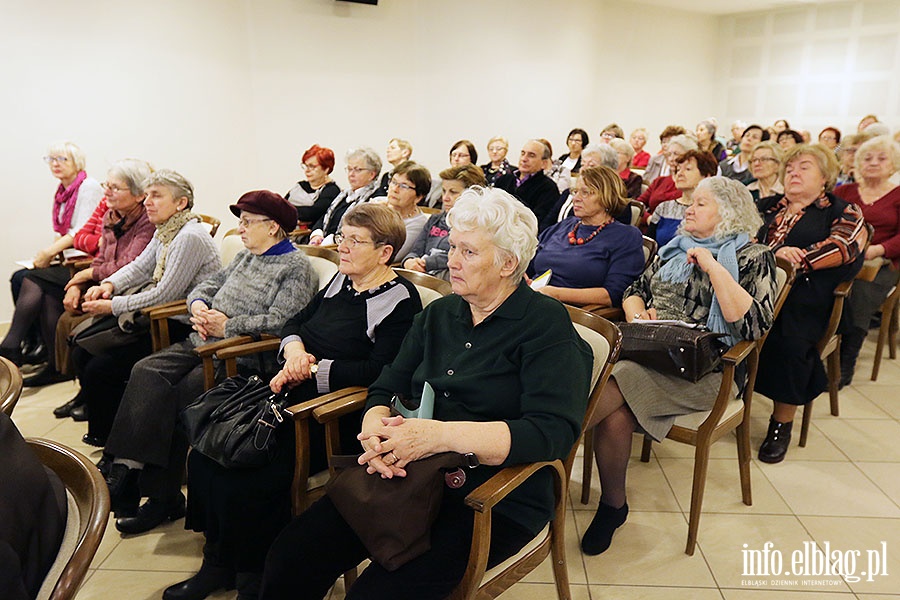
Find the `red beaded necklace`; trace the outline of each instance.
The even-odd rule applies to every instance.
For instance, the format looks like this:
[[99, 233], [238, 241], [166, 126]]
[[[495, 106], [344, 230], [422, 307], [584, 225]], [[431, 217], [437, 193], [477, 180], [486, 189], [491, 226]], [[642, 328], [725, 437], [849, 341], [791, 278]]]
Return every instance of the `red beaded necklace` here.
[[582, 245], [592, 240], [597, 234], [614, 220], [611, 218], [599, 225], [595, 231], [590, 234], [587, 238], [583, 238], [577, 237], [577, 233], [578, 229], [582, 223], [580, 220], [576, 223], [573, 229], [567, 235], [569, 243], [572, 245]]

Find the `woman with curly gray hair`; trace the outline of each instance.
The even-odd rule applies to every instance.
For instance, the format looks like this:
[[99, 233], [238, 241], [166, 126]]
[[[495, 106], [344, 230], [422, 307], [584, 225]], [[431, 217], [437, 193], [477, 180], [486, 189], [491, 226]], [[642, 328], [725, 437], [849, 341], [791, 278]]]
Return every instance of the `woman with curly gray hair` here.
[[[697, 185], [677, 237], [659, 250], [660, 261], [655, 261], [625, 293], [623, 308], [628, 322], [635, 320], [674, 319], [707, 326], [710, 330], [721, 333], [728, 344], [760, 338], [772, 325], [775, 291], [775, 258], [770, 248], [750, 241], [762, 223], [749, 192], [737, 181], [719, 176], [706, 179]], [[722, 382], [722, 372], [712, 372], [695, 383], [628, 360], [619, 360], [603, 391], [594, 415], [594, 449], [602, 490], [598, 511], [582, 539], [582, 550], [589, 555], [601, 554], [609, 547], [615, 530], [625, 522], [628, 512], [625, 490], [625, 482], [632, 437], [638, 426], [656, 441], [664, 439], [678, 415], [710, 409]], [[734, 394], [743, 382], [735, 381]]]

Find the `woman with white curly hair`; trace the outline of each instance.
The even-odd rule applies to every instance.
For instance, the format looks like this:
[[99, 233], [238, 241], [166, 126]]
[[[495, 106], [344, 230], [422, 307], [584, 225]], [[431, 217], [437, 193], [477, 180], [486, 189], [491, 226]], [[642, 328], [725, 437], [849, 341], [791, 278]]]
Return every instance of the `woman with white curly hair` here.
[[[710, 330], [724, 334], [728, 344], [760, 338], [772, 325], [775, 290], [775, 258], [769, 247], [749, 241], [762, 223], [749, 192], [737, 181], [718, 176], [703, 180], [697, 185], [677, 236], [659, 250], [660, 261], [655, 261], [625, 293], [623, 307], [627, 321], [671, 319], [707, 326]], [[594, 415], [594, 449], [602, 490], [598, 510], [582, 540], [582, 549], [588, 555], [598, 555], [608, 548], [615, 530], [625, 522], [628, 512], [625, 490], [626, 473], [633, 434], [638, 426], [656, 441], [664, 439], [678, 415], [710, 409], [721, 385], [722, 372], [709, 373], [695, 383], [627, 360], [619, 360], [603, 391]], [[743, 382], [735, 381], [735, 393]]]

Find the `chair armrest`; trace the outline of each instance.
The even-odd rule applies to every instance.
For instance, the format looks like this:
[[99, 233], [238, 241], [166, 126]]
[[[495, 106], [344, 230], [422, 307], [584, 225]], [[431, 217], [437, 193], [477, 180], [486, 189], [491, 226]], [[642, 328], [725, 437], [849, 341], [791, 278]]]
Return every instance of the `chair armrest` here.
[[176, 306], [162, 306], [152, 307], [149, 309], [145, 309], [145, 314], [147, 314], [151, 320], [160, 320], [178, 316], [188, 314], [188, 310], [184, 302], [179, 302]]
[[747, 340], [742, 340], [726, 352], [722, 357], [722, 361], [729, 363], [733, 366], [740, 364], [747, 358], [755, 347], [755, 343]]
[[566, 479], [565, 468], [561, 460], [554, 460], [523, 464], [505, 468], [467, 495], [465, 499], [465, 504], [477, 512], [483, 512], [489, 510], [536, 472], [544, 467], [551, 467], [559, 481], [564, 483]]
[[833, 293], [835, 297], [846, 298], [849, 294], [853, 284], [853, 280], [848, 280], [840, 283], [835, 289]]
[[274, 351], [279, 349], [281, 341], [279, 337], [263, 334], [261, 341], [251, 342], [225, 348], [216, 352], [215, 357], [221, 360], [225, 360], [256, 353], [268, 351]]
[[170, 316], [176, 316], [179, 314], [183, 314], [187, 313], [187, 305], [185, 300], [177, 300], [152, 306], [142, 309], [143, 314], [149, 315], [152, 318], [165, 318], [163, 317], [156, 317], [154, 316], [157, 311], [166, 311], [172, 308], [180, 307], [182, 310]]
[[285, 410], [295, 421], [300, 419], [307, 418], [311, 413], [315, 415], [316, 412], [319, 408], [344, 399], [349, 396], [354, 396], [361, 395], [363, 401], [365, 400], [367, 389], [362, 387], [348, 387], [337, 391], [322, 395], [307, 401], [286, 408]]
[[344, 388], [350, 392], [331, 402], [321, 405], [313, 410], [313, 416], [320, 423], [326, 423], [334, 421], [343, 416], [361, 410], [365, 405], [367, 394], [367, 388], [363, 387], [355, 387], [351, 388]]
[[589, 304], [591, 305], [580, 306], [581, 309], [591, 313], [605, 318], [611, 321], [624, 321], [625, 317], [623, 309], [614, 307], [604, 307], [597, 304]]
[[221, 350], [234, 346], [250, 343], [254, 341], [254, 338], [248, 335], [235, 336], [199, 346], [194, 349], [195, 353], [202, 358], [211, 357]]

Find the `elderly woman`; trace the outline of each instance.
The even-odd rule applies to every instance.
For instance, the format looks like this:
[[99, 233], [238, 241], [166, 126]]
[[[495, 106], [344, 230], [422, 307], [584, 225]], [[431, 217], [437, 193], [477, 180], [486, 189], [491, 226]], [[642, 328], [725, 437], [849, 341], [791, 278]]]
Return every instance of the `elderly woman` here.
[[[507, 139], [501, 136], [494, 136], [488, 142], [487, 147], [489, 159], [491, 161], [481, 166], [488, 186], [493, 186], [500, 177], [512, 173], [513, 168], [506, 157], [508, 152], [509, 144]], [[585, 147], [587, 143], [585, 140]]]
[[833, 302], [833, 290], [841, 282], [853, 278], [861, 266], [867, 233], [860, 208], [829, 193], [833, 188], [838, 169], [834, 153], [820, 145], [797, 145], [786, 154], [783, 179], [784, 195], [761, 200], [758, 205], [763, 215], [764, 224], [757, 235], [758, 240], [772, 248], [776, 255], [793, 263], [797, 270], [796, 280], [761, 352], [755, 390], [773, 400], [774, 406], [766, 437], [759, 450], [759, 460], [769, 463], [782, 462], [790, 443], [793, 420], [797, 407], [812, 401], [827, 388], [827, 379], [816, 345], [825, 332]]
[[796, 131], [789, 129], [778, 133], [776, 141], [785, 152], [796, 145], [804, 144], [805, 143], [801, 134]]
[[402, 260], [403, 267], [409, 270], [426, 273], [449, 281], [449, 272], [447, 266], [449, 246], [449, 226], [447, 222], [447, 214], [461, 194], [470, 186], [487, 186], [482, 169], [474, 165], [462, 165], [444, 170], [440, 174], [442, 182], [442, 203], [443, 211], [430, 217], [409, 251]]
[[387, 204], [399, 214], [406, 227], [406, 238], [404, 244], [396, 252], [396, 257], [403, 257], [408, 254], [424, 227], [428, 217], [421, 211], [417, 205], [429, 192], [432, 185], [430, 173], [426, 168], [412, 161], [405, 161], [395, 166], [390, 182], [387, 200]]
[[861, 145], [875, 136], [869, 133], [858, 133], [845, 136], [838, 155], [838, 159], [840, 163], [840, 171], [835, 184], [836, 188], [842, 185], [855, 182], [855, 156], [858, 149]]
[[658, 205], [649, 219], [647, 235], [654, 238], [658, 243], [662, 247], [675, 237], [688, 207], [692, 205], [692, 192], [703, 179], [717, 175], [717, 163], [713, 155], [697, 150], [689, 150], [677, 160], [675, 174], [673, 179], [675, 187], [681, 195], [677, 198], [665, 201]]
[[641, 195], [643, 182], [642, 177], [638, 174], [631, 171], [630, 167], [634, 154], [634, 150], [630, 144], [618, 138], [610, 140], [609, 145], [617, 152], [617, 164], [616, 171], [621, 178], [624, 184], [627, 198], [636, 199]]
[[[240, 218], [239, 231], [246, 250], [238, 253], [231, 264], [193, 289], [187, 296], [194, 331], [189, 338], [141, 360], [133, 367], [105, 448], [107, 461], [114, 457], [107, 479], [118, 531], [134, 534], [150, 530], [164, 521], [183, 517], [185, 502], [181, 490], [188, 444], [178, 424], [178, 413], [203, 391], [203, 362], [194, 350], [203, 343], [240, 335], [277, 334], [291, 315], [301, 310], [318, 290], [317, 278], [305, 254], [296, 250], [286, 232], [296, 224], [296, 210], [277, 194], [267, 191], [253, 191], [245, 194], [229, 209]], [[138, 508], [140, 496], [148, 496], [148, 501]]]
[[743, 134], [747, 127], [747, 124], [741, 120], [735, 120], [731, 125], [731, 138], [727, 140], [725, 145], [727, 153], [734, 155], [738, 154], [740, 151], [740, 144]]
[[[674, 319], [707, 326], [710, 330], [724, 334], [728, 344], [760, 338], [772, 324], [775, 292], [775, 261], [772, 253], [766, 246], [750, 242], [761, 222], [749, 192], [738, 182], [722, 177], [714, 177], [698, 183], [678, 236], [659, 250], [661, 261], [655, 261], [627, 291], [623, 306], [627, 321], [638, 319]], [[664, 438], [679, 415], [710, 409], [722, 382], [722, 372], [711, 372], [695, 383], [627, 360], [619, 360], [603, 392], [594, 416], [594, 449], [602, 490], [597, 512], [582, 539], [582, 550], [589, 555], [600, 554], [608, 548], [615, 530], [625, 522], [628, 512], [626, 497], [626, 474], [633, 434], [638, 427], [659, 442]], [[737, 381], [734, 388], [735, 394], [743, 382]]]
[[604, 307], [621, 305], [622, 294], [641, 272], [644, 264], [641, 233], [637, 228], [616, 221], [613, 216], [621, 212], [627, 204], [624, 187], [618, 174], [606, 166], [584, 168], [570, 192], [573, 202], [574, 215], [548, 228], [540, 234], [537, 252], [527, 271], [533, 277], [552, 270], [548, 285], [541, 288], [540, 292], [566, 303], [576, 305], [596, 304]]
[[472, 142], [464, 139], [458, 141], [452, 145], [449, 153], [450, 163], [451, 166], [457, 166], [467, 164], [477, 164], [477, 150]]
[[601, 130], [600, 143], [607, 144], [614, 138], [624, 139], [624, 131], [617, 123], [611, 123]]
[[744, 129], [743, 134], [740, 139], [740, 143], [737, 147], [739, 151], [735, 156], [720, 163], [721, 175], [738, 181], [748, 186], [754, 180], [755, 176], [752, 172], [750, 161], [751, 152], [756, 145], [769, 139], [769, 134], [758, 125], [750, 125]]
[[[341, 191], [339, 187], [330, 177], [335, 164], [334, 152], [329, 148], [313, 145], [302, 154], [302, 166], [306, 177], [306, 181], [300, 181], [285, 195], [285, 199], [295, 206], [299, 221], [314, 223], [322, 217]], [[289, 228], [288, 233], [294, 229]]]
[[758, 143], [750, 152], [748, 158], [751, 172], [755, 180], [747, 185], [755, 201], [777, 194], [784, 194], [784, 189], [781, 179], [781, 171], [783, 156], [782, 148], [775, 142], [770, 140]]
[[[587, 146], [582, 153], [582, 169], [604, 166], [614, 170], [618, 167], [618, 156], [614, 148], [607, 144], [594, 143]], [[542, 232], [546, 229], [572, 216], [573, 212], [573, 199], [568, 188], [560, 196], [549, 212], [539, 224], [539, 231]], [[626, 224], [630, 224], [631, 216], [630, 210], [626, 207], [624, 211], [613, 215], [616, 219]]]
[[787, 120], [783, 119], [778, 119], [773, 123], [772, 128], [775, 134], [776, 140], [777, 143], [777, 135], [786, 130], [790, 130], [790, 126]]
[[[421, 305], [415, 286], [394, 273], [390, 266], [405, 238], [405, 228], [397, 213], [383, 204], [367, 203], [352, 207], [344, 216], [337, 238], [341, 261], [338, 274], [300, 312], [288, 320], [281, 332], [280, 360], [285, 364], [269, 382], [273, 392], [279, 392], [286, 386], [292, 388], [290, 401], [299, 402], [349, 386], [367, 386], [373, 382], [386, 364], [393, 360]], [[290, 487], [294, 470], [294, 431], [290, 425], [278, 429], [277, 453], [270, 465], [251, 469], [227, 469], [196, 451], [189, 455], [188, 499], [186, 528], [205, 533], [206, 541], [202, 566], [196, 575], [165, 590], [164, 600], [202, 598], [216, 590], [237, 585], [240, 597], [255, 597], [266, 554], [273, 539], [290, 519]], [[310, 452], [312, 472], [326, 468], [324, 434], [319, 426], [312, 431], [315, 438]], [[346, 422], [346, 437], [352, 440], [359, 427], [357, 418]]]
[[[408, 141], [397, 138], [392, 138], [387, 146], [385, 157], [388, 163], [394, 168], [406, 161], [410, 160], [413, 150], [412, 145]], [[376, 193], [377, 196], [387, 196], [389, 191], [389, 184], [394, 171], [391, 170], [384, 173], [382, 176], [379, 187]]]
[[[408, 464], [446, 450], [471, 454], [482, 465], [470, 471], [463, 487], [445, 492], [441, 509], [431, 529], [431, 550], [392, 571], [372, 562], [348, 591], [347, 598], [413, 598], [425, 600], [446, 597], [461, 579], [468, 559], [473, 527], [472, 511], [463, 505], [464, 496], [505, 466], [564, 457], [577, 440], [584, 415], [591, 367], [591, 351], [575, 332], [561, 303], [532, 291], [521, 279], [536, 247], [537, 221], [529, 209], [502, 190], [473, 188], [464, 193], [448, 216], [451, 226], [449, 267], [454, 294], [430, 304], [414, 324], [396, 358], [371, 387], [359, 437], [365, 450], [360, 459], [374, 477], [403, 477]], [[326, 495], [281, 532], [267, 557], [261, 598], [323, 598], [341, 572], [367, 558], [368, 551]], [[489, 567], [514, 554], [552, 518], [552, 489], [549, 474], [541, 470], [493, 508]], [[396, 393], [419, 397], [427, 381], [442, 399], [435, 406], [433, 419], [390, 418], [389, 400]], [[556, 385], [557, 374], [565, 368], [566, 386]]]
[[589, 143], [589, 137], [586, 131], [579, 128], [575, 128], [570, 131], [567, 138], [567, 144], [568, 152], [560, 156], [557, 160], [563, 168], [567, 169], [569, 173], [574, 174], [579, 173], [582, 165], [581, 156], [583, 150]]
[[727, 153], [724, 147], [715, 137], [717, 129], [716, 123], [711, 120], [703, 120], [698, 123], [695, 129], [698, 144], [698, 148], [702, 151], [707, 152], [714, 156], [717, 161], [722, 161], [727, 157]]
[[688, 151], [698, 149], [697, 143], [691, 138], [686, 135], [678, 135], [671, 138], [666, 147], [666, 162], [669, 174], [656, 177], [649, 185], [648, 189], [641, 194], [637, 199], [643, 203], [649, 212], [653, 212], [660, 203], [681, 197], [681, 192], [676, 188], [673, 176], [678, 159]]
[[859, 206], [866, 222], [874, 227], [874, 236], [865, 254], [865, 259], [879, 261], [882, 265], [873, 281], [856, 280], [845, 303], [841, 328], [840, 362], [841, 368], [841, 384], [846, 385], [851, 382], [859, 351], [867, 333], [872, 316], [877, 312], [886, 297], [898, 282], [898, 269], [900, 265], [900, 188], [891, 181], [891, 176], [900, 169], [900, 146], [887, 136], [879, 136], [862, 144], [856, 154], [856, 171], [859, 182], [845, 185], [835, 189], [835, 196]]
[[649, 153], [644, 150], [648, 136], [645, 128], [637, 128], [630, 134], [629, 143], [633, 149], [634, 155], [631, 162], [631, 166], [635, 168], [639, 168], [643, 169], [647, 167], [651, 157]]
[[[157, 227], [153, 239], [135, 260], [86, 291], [81, 310], [94, 316], [113, 315], [123, 322], [142, 308], [185, 298], [188, 291], [218, 271], [221, 266], [218, 251], [210, 235], [201, 224], [198, 216], [190, 211], [193, 206], [193, 186], [182, 175], [170, 170], [160, 170], [153, 173], [144, 183], [145, 198], [144, 205], [148, 220]], [[132, 343], [93, 355], [79, 346], [73, 350], [73, 358], [81, 383], [81, 395], [88, 401], [89, 429], [83, 440], [86, 444], [103, 446], [134, 362], [151, 352], [149, 336], [136, 334]]]
[[841, 133], [839, 129], [830, 126], [823, 129], [818, 136], [818, 143], [823, 145], [836, 152], [841, 143]]
[[646, 184], [650, 185], [654, 179], [660, 176], [665, 176], [670, 174], [669, 166], [666, 159], [666, 155], [668, 143], [673, 137], [686, 134], [686, 130], [682, 127], [677, 125], [668, 125], [660, 134], [660, 149], [659, 153], [651, 157], [645, 169], [643, 177]]
[[[102, 191], [98, 182], [85, 174], [85, 158], [80, 148], [72, 142], [52, 143], [44, 159], [52, 174], [60, 183], [55, 194], [51, 217], [56, 239], [51, 245], [37, 252], [33, 260], [34, 269], [46, 269], [56, 255], [74, 245], [76, 233], [84, 227], [101, 201]], [[50, 350], [49, 345], [39, 348], [38, 332], [33, 330], [26, 342], [24, 333], [20, 342], [25, 341], [28, 362], [40, 362], [44, 350]], [[36, 274], [36, 270], [20, 269], [12, 274], [11, 283], [13, 301], [17, 303], [26, 276]], [[0, 351], [0, 355], [5, 356], [17, 364], [22, 364], [18, 346], [13, 348], [10, 340]], [[57, 271], [55, 284], [65, 285], [67, 271]], [[96, 254], [96, 248], [76, 247], [90, 254]], [[32, 303], [37, 300], [32, 296], [28, 303]], [[33, 310], [41, 309], [39, 305]]]
[[350, 188], [341, 192], [330, 205], [323, 216], [313, 226], [309, 241], [311, 245], [334, 244], [334, 236], [340, 225], [343, 215], [352, 207], [367, 201], [376, 194], [378, 186], [377, 179], [382, 167], [381, 159], [373, 149], [365, 147], [349, 150], [345, 156], [347, 176]]

